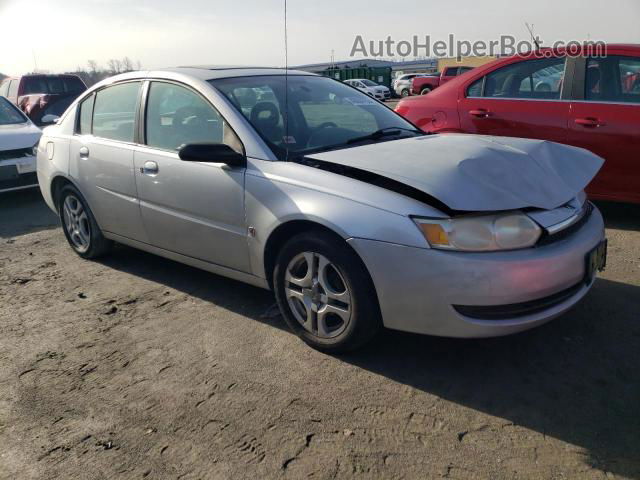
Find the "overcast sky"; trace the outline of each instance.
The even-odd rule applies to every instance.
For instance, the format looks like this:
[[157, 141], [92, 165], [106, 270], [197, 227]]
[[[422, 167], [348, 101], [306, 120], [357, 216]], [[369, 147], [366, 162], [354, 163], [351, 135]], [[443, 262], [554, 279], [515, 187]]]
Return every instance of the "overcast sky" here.
[[[38, 69], [56, 72], [75, 69], [91, 59], [105, 66], [108, 59], [127, 56], [142, 63], [143, 68], [203, 64], [284, 65], [283, 0], [0, 0], [0, 73], [19, 74], [34, 70], [34, 56]], [[386, 0], [364, 0], [356, 2], [345, 0], [288, 0], [289, 36], [289, 65], [329, 61], [333, 48], [336, 59], [347, 59], [358, 34], [369, 40], [383, 40], [390, 34], [396, 41], [429, 34], [433, 40], [445, 39], [450, 32], [461, 38], [491, 40], [502, 34], [511, 34], [523, 39], [529, 37], [523, 22], [533, 23], [537, 34], [548, 43], [558, 40], [584, 40], [588, 38], [610, 42], [640, 43], [640, 0], [538, 0], [526, 3], [512, 0], [405, 0], [401, 2]]]

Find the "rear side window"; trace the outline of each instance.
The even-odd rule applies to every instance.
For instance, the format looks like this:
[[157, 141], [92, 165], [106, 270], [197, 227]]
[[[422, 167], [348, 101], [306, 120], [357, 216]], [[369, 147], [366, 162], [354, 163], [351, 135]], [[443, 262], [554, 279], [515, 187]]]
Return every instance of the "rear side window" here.
[[616, 56], [610, 56], [606, 58], [588, 58], [585, 80], [585, 99], [592, 101], [623, 103], [640, 103], [640, 58], [636, 57]]
[[98, 137], [125, 142], [133, 142], [134, 136], [136, 110], [140, 87], [140, 82], [127, 83], [111, 86], [99, 91], [95, 96], [95, 101], [93, 115], [93, 134]]
[[467, 96], [474, 97], [507, 98], [512, 99], [530, 99], [559, 100], [563, 82], [565, 62], [565, 58], [550, 58], [523, 61], [500, 68], [487, 75], [483, 82], [479, 80], [472, 84], [467, 91]]
[[485, 77], [482, 77], [469, 86], [469, 87], [467, 91], [467, 97], [482, 97], [483, 89], [483, 84]]
[[93, 107], [94, 103], [95, 95], [91, 95], [91, 96], [82, 102], [79, 107], [79, 112], [78, 123], [77, 128], [75, 132], [81, 135], [86, 135], [91, 134], [92, 119], [93, 113]]

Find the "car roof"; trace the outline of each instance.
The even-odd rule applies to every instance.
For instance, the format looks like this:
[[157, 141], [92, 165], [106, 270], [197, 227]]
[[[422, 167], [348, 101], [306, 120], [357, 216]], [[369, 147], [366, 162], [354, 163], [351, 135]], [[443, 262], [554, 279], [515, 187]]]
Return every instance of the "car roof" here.
[[254, 76], [275, 75], [295, 75], [318, 76], [309, 72], [273, 67], [259, 67], [237, 66], [217, 66], [188, 66], [164, 69], [159, 70], [185, 74], [203, 80], [209, 80], [226, 78]]

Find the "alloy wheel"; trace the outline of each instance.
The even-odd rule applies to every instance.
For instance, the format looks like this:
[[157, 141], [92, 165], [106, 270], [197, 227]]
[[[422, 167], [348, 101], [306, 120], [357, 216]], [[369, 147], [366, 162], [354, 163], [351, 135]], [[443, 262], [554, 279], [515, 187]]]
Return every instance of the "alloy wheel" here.
[[79, 252], [84, 253], [90, 248], [91, 230], [89, 218], [82, 204], [76, 196], [70, 194], [66, 196], [63, 205], [63, 215], [65, 226], [73, 247]]
[[351, 306], [352, 298], [347, 283], [336, 267], [324, 256], [315, 252], [304, 252], [295, 256], [288, 264], [285, 274], [285, 293], [288, 305], [296, 320], [309, 332], [321, 338], [333, 338], [341, 334], [347, 327], [351, 320], [352, 310]]

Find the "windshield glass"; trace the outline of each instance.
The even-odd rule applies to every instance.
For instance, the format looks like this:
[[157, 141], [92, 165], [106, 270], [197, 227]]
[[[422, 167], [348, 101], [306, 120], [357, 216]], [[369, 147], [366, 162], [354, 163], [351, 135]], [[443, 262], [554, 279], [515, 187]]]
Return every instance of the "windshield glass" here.
[[9, 101], [2, 97], [0, 97], [0, 125], [4, 125], [25, 123], [27, 120], [19, 111], [17, 108], [12, 105]]
[[360, 81], [365, 85], [370, 87], [373, 86], [378, 86], [377, 84], [370, 80], [364, 79]]
[[[326, 77], [293, 75], [287, 77], [278, 75], [230, 78], [211, 80], [211, 84], [224, 94], [245, 117], [271, 148], [278, 158], [284, 159], [293, 154], [298, 155], [351, 146], [365, 142], [385, 141], [424, 134], [411, 124], [382, 104], [368, 96], [338, 81]], [[288, 83], [288, 116], [285, 107], [285, 87]]]

